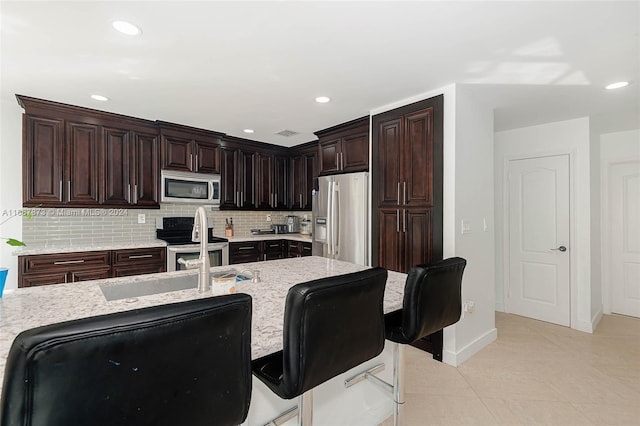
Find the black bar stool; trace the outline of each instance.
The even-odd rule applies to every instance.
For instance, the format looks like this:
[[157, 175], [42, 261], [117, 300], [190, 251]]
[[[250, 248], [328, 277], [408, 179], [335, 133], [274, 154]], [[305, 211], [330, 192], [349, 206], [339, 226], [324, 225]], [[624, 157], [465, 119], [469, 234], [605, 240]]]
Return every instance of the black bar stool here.
[[295, 285], [289, 290], [285, 305], [283, 339], [283, 350], [252, 361], [253, 373], [283, 400], [301, 396], [299, 404], [273, 420], [269, 424], [279, 424], [298, 415], [298, 425], [311, 425], [313, 416], [312, 389], [334, 377], [380, 354], [384, 346], [384, 328], [383, 301], [387, 272], [384, 268], [375, 268], [360, 272], [325, 278]]
[[6, 365], [0, 407], [0, 422], [3, 426], [136, 425], [237, 425], [244, 421], [248, 412], [252, 387], [250, 341], [252, 306], [251, 296], [244, 294], [208, 298], [80, 319], [36, 328], [22, 332], [16, 338], [10, 350]]
[[453, 324], [459, 321], [462, 312], [461, 289], [463, 272], [466, 265], [466, 259], [455, 257], [427, 265], [417, 265], [410, 270], [405, 285], [403, 303], [403, 308], [385, 315], [385, 335], [386, 339], [394, 342], [393, 353], [394, 366], [393, 385], [388, 384], [374, 375], [374, 371], [366, 371], [353, 378], [346, 384], [355, 383], [363, 376], [380, 386], [392, 396], [394, 401], [394, 425], [400, 425], [402, 421], [402, 409], [404, 402], [404, 346]]

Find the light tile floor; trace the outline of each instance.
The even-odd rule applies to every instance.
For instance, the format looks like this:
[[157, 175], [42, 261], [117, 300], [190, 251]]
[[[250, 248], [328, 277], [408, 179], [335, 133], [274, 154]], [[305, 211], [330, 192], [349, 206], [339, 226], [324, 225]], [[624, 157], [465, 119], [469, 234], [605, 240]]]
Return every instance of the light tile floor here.
[[[406, 425], [529, 425], [533, 424], [566, 425], [640, 425], [640, 319], [614, 315], [605, 315], [592, 335], [568, 328], [509, 314], [496, 313], [497, 340], [489, 345], [457, 368], [432, 360], [430, 355], [411, 347], [406, 350]], [[382, 426], [394, 425], [391, 417]]]

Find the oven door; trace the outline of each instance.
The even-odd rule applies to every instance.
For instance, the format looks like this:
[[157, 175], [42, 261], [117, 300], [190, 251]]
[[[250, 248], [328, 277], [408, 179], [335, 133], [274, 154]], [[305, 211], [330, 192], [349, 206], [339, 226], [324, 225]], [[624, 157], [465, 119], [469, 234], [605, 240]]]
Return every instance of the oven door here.
[[[178, 259], [182, 258], [185, 260], [198, 259], [200, 255], [200, 249], [199, 245], [188, 245], [186, 246], [169, 246], [167, 249], [167, 271], [174, 271], [186, 269], [185, 265], [178, 263]], [[229, 261], [228, 243], [208, 244], [208, 250], [210, 267], [228, 265]]]

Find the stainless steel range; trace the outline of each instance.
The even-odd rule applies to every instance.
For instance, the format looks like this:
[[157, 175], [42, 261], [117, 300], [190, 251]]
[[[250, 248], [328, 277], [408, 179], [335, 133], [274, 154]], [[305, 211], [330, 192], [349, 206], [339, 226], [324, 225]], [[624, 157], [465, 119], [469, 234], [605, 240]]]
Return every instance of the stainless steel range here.
[[[167, 271], [173, 271], [186, 269], [183, 264], [178, 263], [179, 258], [186, 260], [195, 259], [199, 258], [200, 252], [200, 247], [199, 243], [195, 243], [191, 240], [194, 221], [194, 217], [167, 217], [156, 219], [156, 237], [161, 240], [166, 241], [168, 245], [167, 250]], [[229, 264], [229, 244], [227, 239], [213, 236], [213, 228], [208, 226], [208, 242], [207, 249], [209, 254], [210, 266], [220, 266]]]

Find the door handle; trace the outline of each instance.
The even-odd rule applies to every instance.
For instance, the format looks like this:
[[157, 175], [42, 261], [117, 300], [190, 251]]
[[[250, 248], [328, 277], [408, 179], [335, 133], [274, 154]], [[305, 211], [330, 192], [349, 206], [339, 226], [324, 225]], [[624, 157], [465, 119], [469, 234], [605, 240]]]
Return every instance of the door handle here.
[[398, 234], [400, 231], [400, 221], [399, 216], [400, 218], [399, 210], [400, 209], [396, 210], [396, 230]]
[[560, 246], [557, 248], [550, 249], [555, 251], [566, 252], [567, 250], [568, 249], [564, 246]]
[[397, 187], [397, 205], [400, 205], [400, 183], [398, 180]]

